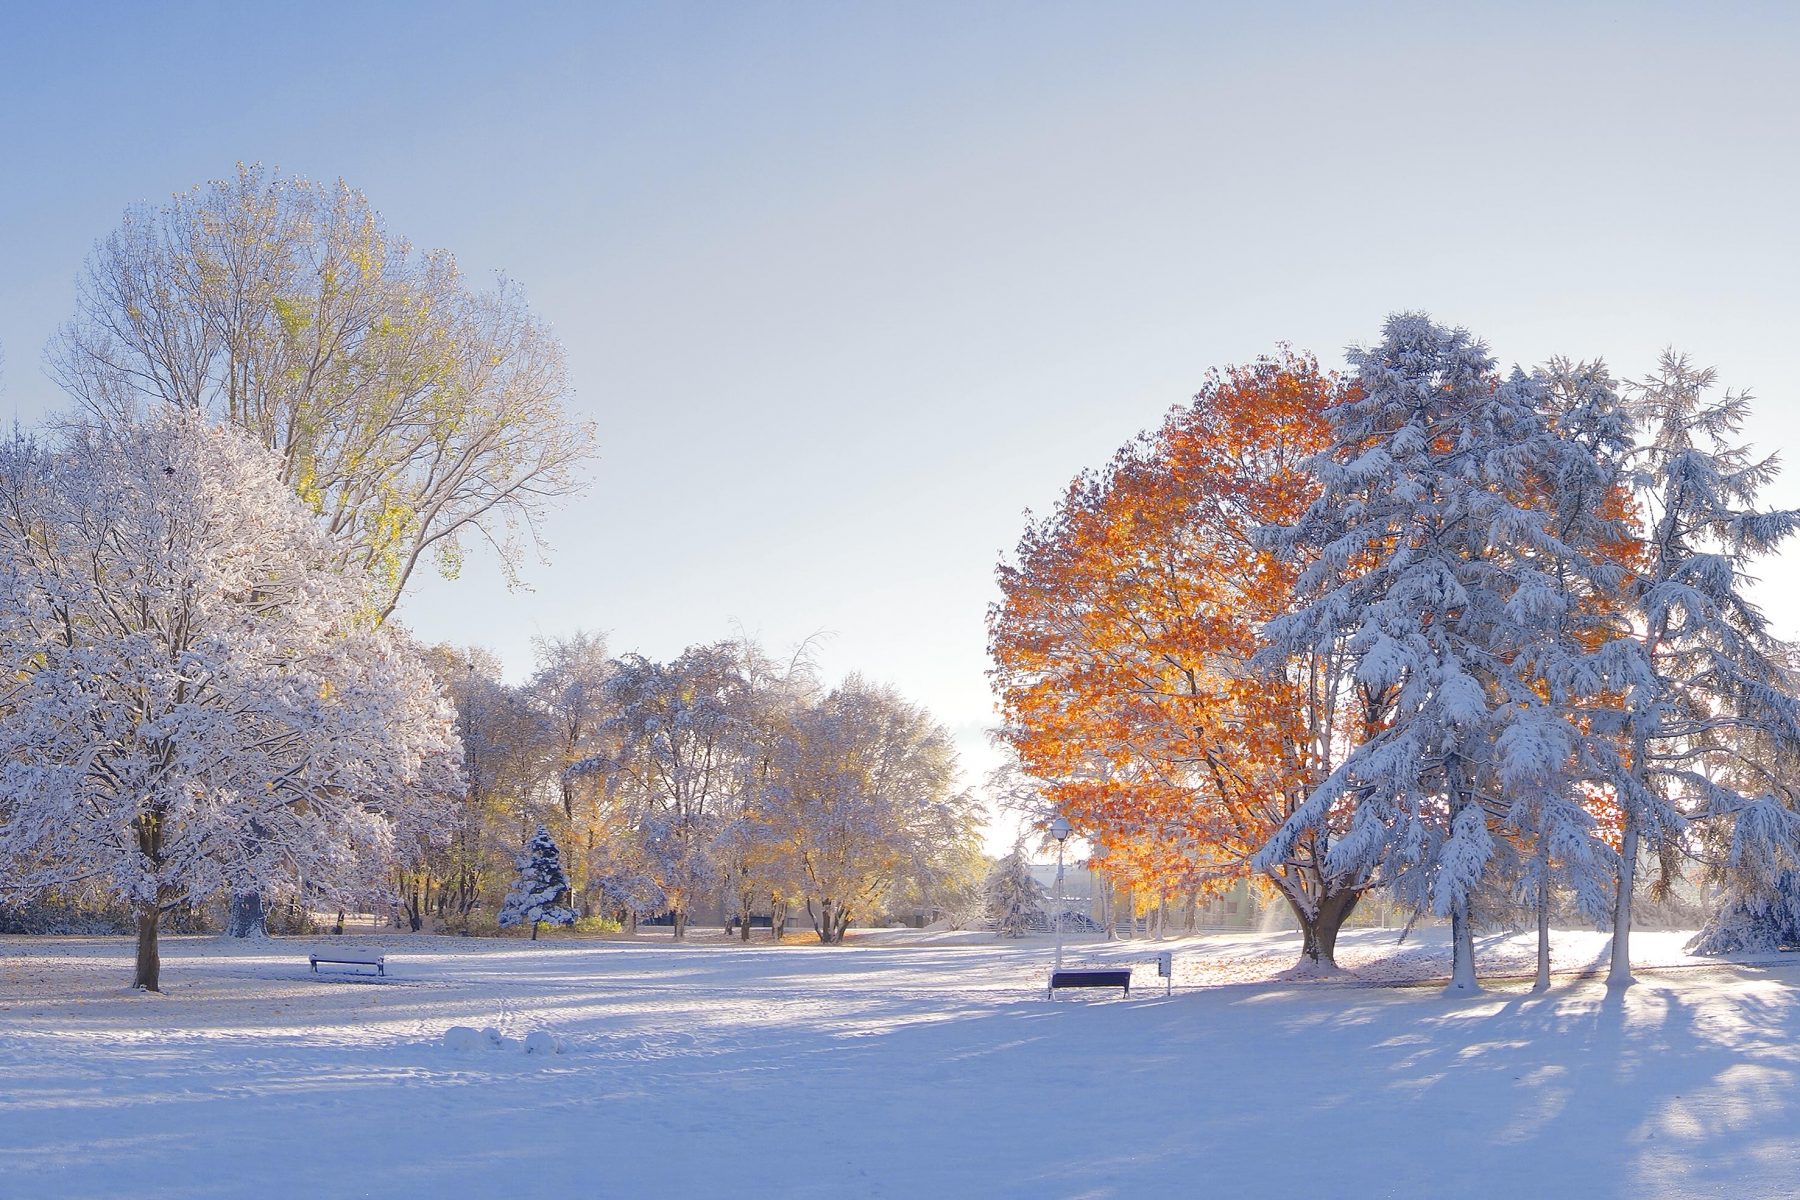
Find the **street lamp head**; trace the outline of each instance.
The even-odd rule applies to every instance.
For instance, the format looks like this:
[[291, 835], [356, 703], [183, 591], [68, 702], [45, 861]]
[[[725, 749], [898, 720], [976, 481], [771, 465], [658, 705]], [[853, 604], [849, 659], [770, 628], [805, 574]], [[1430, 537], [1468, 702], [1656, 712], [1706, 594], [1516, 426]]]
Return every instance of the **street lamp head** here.
[[1065, 817], [1059, 815], [1054, 818], [1049, 827], [1049, 834], [1060, 843], [1066, 840], [1072, 832], [1072, 827]]

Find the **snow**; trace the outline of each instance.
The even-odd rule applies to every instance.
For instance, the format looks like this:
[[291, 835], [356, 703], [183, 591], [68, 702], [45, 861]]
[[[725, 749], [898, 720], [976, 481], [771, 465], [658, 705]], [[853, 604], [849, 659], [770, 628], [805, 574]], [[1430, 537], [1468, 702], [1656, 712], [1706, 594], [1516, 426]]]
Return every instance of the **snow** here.
[[453, 1026], [444, 1032], [442, 1040], [445, 1049], [457, 1053], [470, 1053], [483, 1052], [490, 1048], [489, 1040], [482, 1031], [466, 1026]]
[[[1687, 932], [1637, 934], [1638, 985], [1621, 995], [1567, 974], [1543, 997], [1527, 995], [1531, 936], [1478, 938], [1486, 995], [1447, 1003], [1430, 988], [1367, 985], [1443, 978], [1448, 940], [1432, 928], [1395, 947], [1396, 931], [1347, 930], [1339, 947], [1346, 970], [1323, 982], [1276, 979], [1298, 956], [1298, 934], [1214, 934], [1155, 942], [1070, 942], [1068, 961], [1135, 965], [1133, 998], [1043, 995], [1052, 941], [896, 930], [857, 935], [846, 948], [698, 941], [485, 940], [402, 935], [343, 939], [387, 951], [390, 979], [309, 976], [302, 942], [166, 938], [163, 996], [131, 992], [128, 938], [0, 938], [0, 1187], [6, 1197], [394, 1196], [511, 1194], [520, 1186], [596, 1197], [1219, 1196], [1685, 1196], [1789, 1194], [1800, 1167], [1800, 956], [1724, 965], [1681, 953]], [[1601, 970], [1605, 935], [1558, 932], [1557, 965]], [[1153, 961], [1173, 950], [1176, 992], [1164, 1000]]]

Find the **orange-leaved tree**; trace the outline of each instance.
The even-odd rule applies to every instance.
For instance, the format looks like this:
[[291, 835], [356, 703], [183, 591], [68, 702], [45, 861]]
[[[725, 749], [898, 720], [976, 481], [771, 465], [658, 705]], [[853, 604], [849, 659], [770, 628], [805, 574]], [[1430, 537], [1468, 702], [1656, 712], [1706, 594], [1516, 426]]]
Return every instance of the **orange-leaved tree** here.
[[[1357, 694], [1330, 649], [1272, 667], [1254, 663], [1262, 624], [1288, 607], [1298, 564], [1266, 552], [1255, 536], [1260, 525], [1293, 521], [1316, 494], [1305, 463], [1330, 440], [1323, 414], [1345, 386], [1310, 357], [1283, 348], [1278, 354], [1212, 373], [1192, 404], [1172, 410], [1161, 427], [1126, 444], [1103, 470], [1078, 476], [1049, 516], [1029, 523], [1013, 561], [998, 568], [1002, 599], [989, 609], [989, 647], [1003, 724], [1000, 735], [1049, 806], [1104, 852], [1113, 875], [1125, 863], [1157, 891], [1174, 879], [1198, 891], [1215, 891], [1255, 873], [1249, 860], [1318, 782], [1375, 703]], [[1306, 841], [1263, 873], [1301, 921], [1308, 961], [1331, 965], [1337, 932], [1369, 882], [1367, 876], [1335, 877], [1322, 870], [1323, 850]]]

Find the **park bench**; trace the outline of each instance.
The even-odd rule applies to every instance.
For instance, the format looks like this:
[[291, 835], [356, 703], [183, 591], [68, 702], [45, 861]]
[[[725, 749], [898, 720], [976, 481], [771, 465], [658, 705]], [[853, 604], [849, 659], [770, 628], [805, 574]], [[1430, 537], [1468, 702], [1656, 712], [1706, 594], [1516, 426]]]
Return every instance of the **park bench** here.
[[[1097, 967], [1056, 969], [1052, 971], [1047, 995], [1053, 999], [1055, 990], [1062, 988], [1121, 988], [1125, 996], [1129, 997], [1131, 969], [1127, 967]], [[1166, 981], [1165, 988], [1166, 994], [1172, 987], [1172, 953], [1165, 950], [1156, 956], [1158, 975]]]
[[370, 966], [375, 967], [378, 975], [385, 977], [385, 954], [378, 950], [364, 950], [349, 948], [339, 948], [325, 953], [313, 952], [309, 956], [312, 972], [316, 974], [321, 963], [351, 966]]
[[1049, 985], [1051, 996], [1058, 988], [1122, 988], [1125, 995], [1129, 996], [1131, 973], [1130, 968], [1066, 968], [1052, 971]]

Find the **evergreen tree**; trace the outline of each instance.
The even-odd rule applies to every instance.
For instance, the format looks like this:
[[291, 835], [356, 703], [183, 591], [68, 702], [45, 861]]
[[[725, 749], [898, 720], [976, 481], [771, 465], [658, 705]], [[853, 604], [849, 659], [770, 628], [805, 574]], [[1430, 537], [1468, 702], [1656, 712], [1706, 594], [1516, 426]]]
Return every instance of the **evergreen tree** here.
[[1325, 845], [1326, 871], [1346, 876], [1371, 871], [1410, 904], [1450, 918], [1453, 932], [1452, 993], [1475, 991], [1470, 899], [1494, 852], [1489, 809], [1499, 810], [1495, 744], [1521, 717], [1536, 716], [1536, 733], [1514, 732], [1508, 749], [1514, 774], [1564, 760], [1567, 748], [1522, 666], [1521, 649], [1534, 641], [1534, 593], [1549, 586], [1530, 558], [1560, 555], [1533, 500], [1564, 445], [1544, 416], [1543, 383], [1517, 372], [1502, 380], [1485, 346], [1466, 331], [1441, 328], [1420, 313], [1390, 317], [1379, 346], [1349, 352], [1356, 387], [1327, 411], [1334, 443], [1316, 462], [1323, 492], [1295, 526], [1268, 534], [1275, 550], [1317, 553], [1298, 581], [1299, 609], [1266, 625], [1274, 656], [1342, 651], [1354, 662], [1357, 685], [1388, 700], [1388, 717], [1316, 788], [1259, 855], [1259, 862], [1281, 857], [1306, 833]]
[[1015, 849], [1012, 853], [1000, 860], [990, 869], [985, 884], [987, 917], [992, 921], [998, 936], [1018, 938], [1029, 932], [1046, 928], [1047, 920], [1044, 908], [1045, 895], [1041, 887], [1032, 876], [1021, 850]]
[[1656, 374], [1633, 388], [1636, 414], [1648, 437], [1640, 459], [1637, 497], [1645, 527], [1641, 564], [1630, 594], [1639, 631], [1639, 677], [1626, 698], [1625, 726], [1628, 755], [1617, 790], [1623, 828], [1609, 987], [1630, 984], [1629, 937], [1637, 861], [1644, 844], [1667, 857], [1692, 822], [1702, 820], [1731, 832], [1708, 835], [1729, 845], [1724, 865], [1729, 874], [1771, 881], [1764, 900], [1775, 895], [1773, 881], [1800, 857], [1800, 814], [1779, 798], [1786, 782], [1756, 771], [1755, 756], [1779, 763], [1800, 755], [1800, 712], [1764, 614], [1746, 597], [1749, 565], [1800, 529], [1800, 512], [1757, 510], [1759, 493], [1777, 474], [1777, 462], [1734, 442], [1748, 413], [1748, 395], [1729, 392], [1713, 399], [1714, 371], [1694, 368], [1685, 357], [1666, 351]]
[[519, 875], [498, 916], [498, 922], [503, 928], [530, 922], [533, 940], [537, 940], [539, 924], [571, 925], [577, 916], [573, 910], [558, 903], [570, 886], [561, 866], [559, 850], [546, 828], [540, 824], [525, 853], [517, 858]]
[[1785, 869], [1771, 879], [1756, 879], [1754, 886], [1736, 886], [1727, 892], [1726, 900], [1686, 948], [1689, 953], [1704, 955], [1747, 953], [1769, 953], [1800, 948], [1800, 869]]
[[1534, 374], [1542, 410], [1556, 436], [1529, 486], [1542, 517], [1542, 532], [1516, 552], [1513, 590], [1507, 605], [1516, 640], [1513, 671], [1534, 685], [1518, 693], [1512, 717], [1495, 744], [1502, 817], [1518, 838], [1515, 881], [1520, 897], [1534, 910], [1538, 928], [1537, 991], [1549, 987], [1549, 926], [1552, 886], [1558, 882], [1571, 889], [1577, 908], [1598, 926], [1610, 916], [1616, 856], [1600, 835], [1592, 812], [1596, 788], [1611, 785], [1620, 772], [1618, 697], [1635, 677], [1636, 660], [1626, 605], [1619, 600], [1629, 579], [1625, 564], [1635, 540], [1626, 502], [1626, 462], [1634, 444], [1632, 423], [1605, 364], [1556, 359]]

